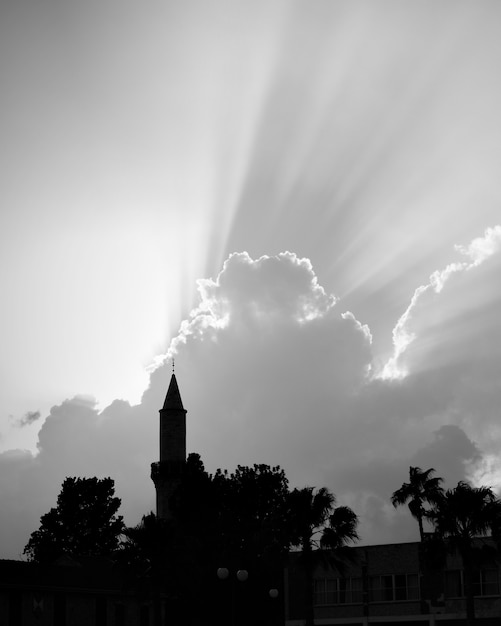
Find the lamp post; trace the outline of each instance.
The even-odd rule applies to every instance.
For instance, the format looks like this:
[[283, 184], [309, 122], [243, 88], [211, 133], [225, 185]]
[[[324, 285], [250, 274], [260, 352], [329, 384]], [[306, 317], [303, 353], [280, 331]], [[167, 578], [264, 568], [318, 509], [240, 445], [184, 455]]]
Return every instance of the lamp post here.
[[[229, 622], [230, 626], [238, 626], [239, 604], [238, 598], [242, 588], [239, 583], [243, 583], [247, 581], [249, 577], [248, 571], [244, 569], [239, 569], [230, 577], [230, 570], [225, 567], [217, 568], [217, 576], [219, 580], [224, 581], [230, 579], [230, 609]], [[274, 587], [269, 589], [267, 594], [269, 599], [267, 603], [265, 600], [265, 595], [253, 599], [257, 601], [260, 608], [258, 610], [261, 614], [261, 618], [265, 620], [263, 623], [276, 625], [278, 623], [277, 604], [277, 599], [279, 596], [279, 590]], [[247, 607], [255, 612], [257, 606]], [[265, 616], [260, 612], [264, 610]], [[247, 620], [250, 618], [247, 614]]]
[[279, 592], [277, 588], [269, 588], [268, 594], [270, 601], [268, 604], [268, 611], [267, 622], [272, 626], [276, 626], [280, 623], [279, 614], [279, 604], [277, 600], [279, 596]]
[[[235, 590], [235, 581], [236, 580], [232, 579], [231, 589], [230, 610], [230, 622], [231, 626], [236, 626], [236, 605]], [[236, 573], [235, 577], [238, 582], [243, 583], [248, 580], [248, 571], [244, 569], [239, 569]], [[217, 571], [217, 577], [223, 581], [229, 578], [230, 572], [228, 568], [224, 567], [220, 567]]]

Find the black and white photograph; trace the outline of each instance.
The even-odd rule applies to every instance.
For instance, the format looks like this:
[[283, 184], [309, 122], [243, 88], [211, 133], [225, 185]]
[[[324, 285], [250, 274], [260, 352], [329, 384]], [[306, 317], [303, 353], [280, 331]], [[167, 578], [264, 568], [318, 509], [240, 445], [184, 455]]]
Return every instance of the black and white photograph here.
[[2, 0], [0, 10], [0, 626], [499, 626], [501, 615], [501, 4], [496, 0]]

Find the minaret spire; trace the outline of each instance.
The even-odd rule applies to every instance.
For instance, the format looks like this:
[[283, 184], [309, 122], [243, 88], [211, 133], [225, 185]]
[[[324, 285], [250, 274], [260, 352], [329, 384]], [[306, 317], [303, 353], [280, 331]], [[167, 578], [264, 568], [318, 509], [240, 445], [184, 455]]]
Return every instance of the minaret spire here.
[[157, 518], [168, 519], [172, 517], [169, 501], [182, 476], [186, 462], [186, 410], [184, 409], [174, 369], [174, 361], [173, 359], [171, 378], [163, 406], [160, 410], [160, 461], [152, 464], [151, 476], [156, 488], [157, 496]]
[[173, 371], [170, 382], [162, 410], [171, 409], [177, 409], [184, 410], [176, 377]]

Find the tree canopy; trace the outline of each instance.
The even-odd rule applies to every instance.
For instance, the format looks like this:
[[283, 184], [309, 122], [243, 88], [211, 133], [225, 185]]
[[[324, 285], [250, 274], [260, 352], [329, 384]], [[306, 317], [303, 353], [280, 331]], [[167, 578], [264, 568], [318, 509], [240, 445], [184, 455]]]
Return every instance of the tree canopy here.
[[501, 502], [495, 495], [491, 488], [485, 486], [475, 487], [464, 481], [460, 481], [455, 488], [447, 490], [435, 504], [431, 512], [430, 517], [435, 527], [436, 532], [442, 537], [449, 539], [451, 546], [459, 551], [465, 546], [469, 546], [474, 538], [498, 533], [501, 519]]
[[[393, 493], [391, 500], [394, 506], [402, 505], [407, 502], [412, 515], [418, 519], [423, 545], [423, 554], [432, 570], [439, 564], [443, 568], [446, 551], [458, 553], [462, 558], [467, 621], [470, 626], [475, 623], [474, 584], [474, 572], [480, 555], [487, 556], [491, 559], [498, 554], [501, 535], [501, 502], [490, 487], [483, 486], [475, 487], [464, 481], [459, 481], [455, 488], [443, 490], [440, 484], [442, 479], [434, 476], [434, 468], [424, 471], [417, 467], [410, 467], [410, 481]], [[424, 536], [422, 521], [425, 517], [432, 524], [434, 532]], [[482, 542], [481, 539], [490, 535], [497, 545], [497, 550]]]
[[[350, 543], [355, 543], [359, 539], [357, 531], [358, 519], [355, 513], [347, 506], [336, 506], [336, 496], [324, 487], [315, 490], [312, 486], [299, 489], [295, 489], [287, 496], [287, 515], [289, 531], [289, 538], [291, 545], [298, 546], [301, 551], [301, 560], [305, 576], [305, 594], [306, 626], [313, 626], [314, 620], [313, 597], [313, 570], [319, 559], [325, 559], [340, 570], [347, 557], [346, 549]], [[313, 551], [320, 548], [328, 550], [328, 557], [325, 553]]]
[[[240, 465], [232, 472], [220, 469], [213, 474], [207, 473], [199, 454], [189, 454], [183, 475], [171, 501], [173, 519], [166, 521], [147, 516], [138, 527], [126, 531], [128, 559], [136, 553], [155, 578], [164, 585], [167, 581], [182, 605], [191, 607], [194, 624], [197, 610], [201, 610], [200, 619], [206, 619], [212, 610], [215, 616], [224, 594], [229, 592], [238, 569], [248, 570], [248, 579], [243, 586], [236, 585], [235, 592], [246, 593], [253, 599], [245, 616], [240, 616], [239, 624], [258, 623], [270, 609], [269, 589], [282, 587], [284, 563], [290, 548], [296, 546], [311, 552], [319, 548], [339, 554], [348, 543], [357, 539], [357, 516], [347, 507], [336, 507], [335, 496], [325, 488], [316, 490], [312, 488], [290, 490], [285, 471], [278, 466], [259, 464], [248, 466]], [[228, 569], [230, 581], [220, 581], [216, 573], [221, 568]], [[310, 581], [312, 559], [307, 558], [302, 561]], [[312, 594], [308, 588], [310, 606], [312, 610]], [[163, 554], [161, 561], [154, 554]]]
[[114, 495], [114, 481], [110, 478], [72, 478], [68, 477], [64, 481], [57, 499], [57, 506], [41, 517], [39, 529], [32, 533], [24, 551], [30, 561], [43, 562], [52, 562], [64, 553], [74, 557], [91, 556], [110, 556], [116, 551], [124, 525], [121, 516], [116, 515], [121, 503], [120, 499]]
[[464, 481], [460, 481], [455, 488], [449, 489], [438, 499], [429, 515], [438, 537], [445, 541], [448, 549], [460, 554], [463, 562], [467, 620], [469, 625], [473, 625], [475, 621], [474, 592], [474, 586], [473, 582], [476, 553], [478, 549], [475, 544], [476, 539], [490, 535], [499, 541], [501, 526], [501, 502], [495, 495], [491, 488], [485, 486], [475, 487]]
[[[222, 606], [232, 607], [230, 598], [237, 570], [245, 569], [250, 574], [245, 584], [233, 590], [253, 598], [246, 615], [239, 618], [239, 624], [259, 623], [260, 618], [269, 610], [269, 589], [281, 587], [283, 575], [283, 562], [289, 543], [285, 521], [286, 501], [289, 490], [286, 476], [282, 468], [259, 464], [248, 466], [238, 466], [232, 473], [221, 469], [212, 474], [207, 473], [199, 454], [189, 454], [181, 480], [170, 501], [173, 517], [169, 520], [156, 519], [154, 515], [145, 516], [138, 526], [126, 530], [121, 555], [129, 563], [141, 564], [143, 571], [148, 572], [154, 588], [168, 588], [178, 606], [184, 621], [194, 624], [213, 619], [213, 623], [226, 620], [220, 613]], [[221, 567], [229, 571], [229, 580], [219, 580], [217, 572]], [[190, 606], [189, 617], [182, 607]]]
[[191, 545], [198, 545], [206, 562], [218, 560], [218, 567], [230, 565], [250, 567], [257, 567], [257, 561], [277, 559], [286, 552], [289, 545], [285, 522], [288, 482], [284, 471], [278, 466], [273, 467], [263, 464], [248, 466], [239, 465], [234, 472], [218, 469], [214, 475], [207, 473], [198, 454], [189, 454], [183, 477], [173, 497], [172, 506], [176, 522], [184, 534], [191, 536]]
[[[419, 467], [410, 466], [409, 471], [409, 483], [404, 482], [401, 487], [392, 494], [391, 499], [393, 506], [396, 507], [407, 503], [412, 516], [418, 521], [421, 542], [424, 540], [424, 532], [423, 521], [427, 516], [427, 511], [429, 511], [429, 507], [435, 504], [441, 496], [443, 492], [441, 485], [443, 478], [434, 476], [436, 470], [432, 467], [427, 470], [423, 470]], [[425, 508], [425, 504], [430, 505]]]

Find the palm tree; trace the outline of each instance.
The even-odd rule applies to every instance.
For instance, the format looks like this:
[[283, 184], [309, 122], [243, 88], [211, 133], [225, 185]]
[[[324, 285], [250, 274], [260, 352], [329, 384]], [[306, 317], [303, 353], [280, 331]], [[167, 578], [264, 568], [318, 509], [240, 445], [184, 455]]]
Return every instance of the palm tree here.
[[418, 522], [421, 541], [424, 541], [425, 535], [423, 527], [423, 518], [427, 516], [427, 510], [424, 506], [425, 503], [433, 506], [444, 492], [440, 485], [444, 480], [440, 477], [434, 477], [435, 469], [431, 468], [425, 471], [418, 467], [409, 467], [409, 483], [403, 483], [401, 487], [392, 494], [391, 501], [394, 507], [408, 503], [408, 507], [412, 515]]
[[313, 574], [317, 556], [323, 553], [314, 551], [320, 548], [330, 550], [331, 561], [338, 563], [343, 559], [346, 547], [351, 542], [355, 542], [358, 538], [357, 529], [358, 519], [356, 515], [349, 507], [343, 506], [335, 507], [336, 498], [327, 488], [323, 487], [315, 491], [313, 487], [306, 487], [301, 489], [295, 489], [288, 495], [288, 515], [291, 531], [292, 543], [301, 549], [301, 559], [305, 574], [305, 596], [306, 626], [313, 626], [314, 621]]
[[470, 626], [474, 624], [475, 619], [473, 578], [475, 550], [474, 543], [475, 538], [484, 537], [490, 534], [498, 536], [501, 525], [501, 502], [489, 487], [473, 487], [466, 482], [460, 481], [454, 489], [447, 490], [435, 504], [429, 516], [435, 527], [436, 532], [443, 540], [447, 540], [448, 549], [461, 555], [463, 564], [467, 622]]

